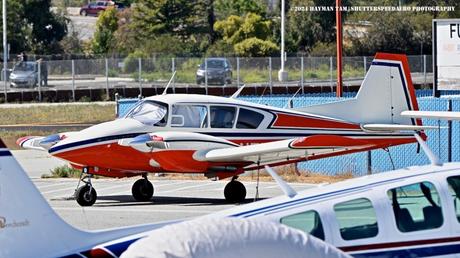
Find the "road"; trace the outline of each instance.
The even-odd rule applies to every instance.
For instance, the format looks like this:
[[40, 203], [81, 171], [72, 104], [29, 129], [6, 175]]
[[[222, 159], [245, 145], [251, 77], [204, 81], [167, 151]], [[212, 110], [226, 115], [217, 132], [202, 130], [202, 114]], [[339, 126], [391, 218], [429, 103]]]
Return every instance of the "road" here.
[[72, 32], [76, 32], [78, 35], [78, 39], [86, 41], [92, 38], [96, 28], [96, 25], [97, 17], [85, 16], [74, 16], [70, 15], [67, 17], [71, 19], [72, 24], [69, 28], [69, 34], [70, 36]]
[[[46, 173], [52, 168], [58, 165], [62, 165], [64, 162], [49, 156], [45, 153], [40, 153], [36, 151], [12, 151], [14, 155], [25, 169], [38, 189], [56, 212], [66, 221], [77, 228], [94, 230], [113, 227], [126, 226], [144, 223], [153, 223], [167, 220], [186, 219], [233, 207], [236, 205], [226, 203], [223, 196], [223, 190], [227, 181], [187, 180], [169, 180], [157, 177], [151, 179], [155, 187], [155, 192], [153, 200], [149, 202], [136, 202], [131, 195], [131, 186], [137, 178], [123, 179], [94, 179], [93, 183], [98, 195], [98, 200], [93, 207], [80, 207], [72, 198], [78, 179], [40, 179], [41, 174]], [[274, 182], [261, 182], [259, 190], [259, 197], [266, 198], [281, 195], [281, 191]], [[246, 202], [252, 202], [255, 195], [256, 182], [244, 182], [248, 192]], [[307, 189], [315, 186], [310, 184], [290, 184], [297, 190]]]

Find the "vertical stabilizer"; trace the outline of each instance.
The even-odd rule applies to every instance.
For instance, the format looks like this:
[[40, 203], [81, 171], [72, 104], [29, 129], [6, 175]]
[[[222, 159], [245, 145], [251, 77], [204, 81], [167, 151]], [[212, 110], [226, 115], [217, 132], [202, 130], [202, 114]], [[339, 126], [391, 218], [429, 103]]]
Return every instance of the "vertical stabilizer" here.
[[304, 112], [331, 117], [338, 118], [348, 121], [361, 124], [390, 124], [421, 125], [421, 120], [401, 116], [401, 111], [414, 110], [418, 110], [418, 106], [406, 55], [381, 53], [377, 53], [367, 73], [355, 98], [348, 100], [306, 107], [298, 109]]

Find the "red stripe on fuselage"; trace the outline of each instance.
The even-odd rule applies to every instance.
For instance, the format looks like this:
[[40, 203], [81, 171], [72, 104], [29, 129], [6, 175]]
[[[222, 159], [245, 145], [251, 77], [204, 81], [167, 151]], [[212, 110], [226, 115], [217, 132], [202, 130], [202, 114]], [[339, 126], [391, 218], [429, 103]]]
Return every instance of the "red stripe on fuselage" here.
[[438, 244], [454, 242], [458, 242], [460, 241], [460, 237], [452, 237], [448, 238], [430, 239], [421, 240], [417, 240], [401, 242], [396, 242], [382, 243], [365, 245], [355, 246], [340, 247], [338, 248], [346, 252], [351, 252], [371, 250], [380, 249], [384, 249], [402, 247], [417, 246], [419, 245]]
[[345, 129], [360, 130], [360, 125], [350, 123], [328, 120], [313, 117], [309, 117], [301, 115], [292, 114], [276, 113], [276, 118], [272, 126], [272, 127], [289, 128], [312, 128], [325, 129], [323, 128], [332, 129]]

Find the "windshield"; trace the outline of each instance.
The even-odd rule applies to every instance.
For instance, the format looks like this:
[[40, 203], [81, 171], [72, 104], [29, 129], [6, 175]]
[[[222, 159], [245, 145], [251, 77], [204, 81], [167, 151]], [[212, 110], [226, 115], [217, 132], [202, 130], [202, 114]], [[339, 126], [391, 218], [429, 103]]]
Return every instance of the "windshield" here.
[[137, 105], [128, 112], [125, 118], [131, 118], [137, 120], [142, 123], [147, 125], [156, 126], [166, 126], [166, 115], [168, 110], [166, 106], [159, 103], [154, 102], [150, 101], [143, 101]]
[[14, 67], [14, 71], [34, 71], [34, 67], [33, 63], [19, 62], [21, 63], [19, 63]]
[[[210, 68], [224, 68], [224, 61], [222, 60], [208, 60], [207, 62], [207, 66], [208, 70]], [[201, 65], [201, 69], [205, 69], [206, 68], [204, 63], [202, 64]]]

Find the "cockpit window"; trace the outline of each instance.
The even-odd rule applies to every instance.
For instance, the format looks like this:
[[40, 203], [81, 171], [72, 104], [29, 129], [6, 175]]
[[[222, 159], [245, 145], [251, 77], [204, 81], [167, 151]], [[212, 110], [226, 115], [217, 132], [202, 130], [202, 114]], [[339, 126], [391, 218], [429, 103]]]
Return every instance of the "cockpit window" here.
[[234, 125], [235, 119], [236, 110], [234, 107], [226, 106], [211, 106], [210, 110], [211, 116], [211, 128], [233, 128], [233, 123]]
[[176, 127], [204, 128], [207, 127], [207, 107], [199, 105], [172, 105], [172, 119], [171, 126]]
[[159, 103], [154, 102], [150, 101], [143, 101], [132, 109], [124, 118], [131, 118], [137, 120], [142, 123], [147, 125], [156, 126], [160, 126], [165, 127], [167, 119], [166, 118], [167, 110], [168, 110], [166, 106]]

